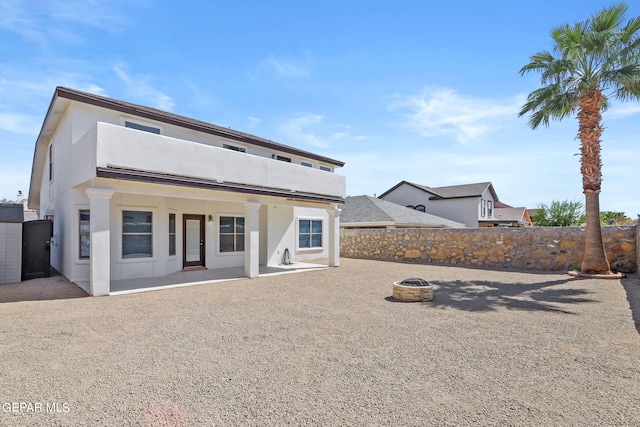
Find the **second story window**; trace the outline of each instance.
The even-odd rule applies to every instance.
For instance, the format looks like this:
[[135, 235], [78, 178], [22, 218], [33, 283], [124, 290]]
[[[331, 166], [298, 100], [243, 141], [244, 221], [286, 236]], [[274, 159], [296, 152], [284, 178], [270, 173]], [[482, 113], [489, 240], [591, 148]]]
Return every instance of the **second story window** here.
[[481, 200], [481, 217], [485, 217], [486, 215], [486, 201], [483, 197]]
[[137, 123], [129, 121], [125, 121], [125, 127], [133, 129], [147, 132], [156, 134], [160, 134], [160, 129], [155, 127], [144, 125]]
[[301, 165], [307, 167], [313, 167], [313, 165], [312, 164], [307, 162], [301, 161]]
[[490, 218], [492, 218], [493, 214], [493, 202], [490, 200], [488, 200], [487, 203], [488, 210], [487, 212], [487, 216]]
[[224, 143], [226, 144], [223, 144], [223, 148], [244, 153], [246, 152], [246, 148], [232, 145], [228, 144]]
[[325, 171], [331, 172], [331, 168], [329, 167], [324, 166], [320, 166], [319, 169]]
[[53, 162], [52, 155], [53, 157], [53, 152], [52, 147], [53, 149], [52, 143], [49, 147], [49, 181], [52, 181], [53, 179]]
[[272, 158], [277, 160], [286, 162], [291, 163], [291, 158], [273, 154]]

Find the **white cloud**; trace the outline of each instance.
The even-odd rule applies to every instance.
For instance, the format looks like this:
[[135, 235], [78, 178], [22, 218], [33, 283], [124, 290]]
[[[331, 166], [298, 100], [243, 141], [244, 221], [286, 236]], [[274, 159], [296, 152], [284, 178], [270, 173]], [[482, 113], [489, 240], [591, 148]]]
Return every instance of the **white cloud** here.
[[329, 146], [329, 140], [316, 135], [307, 129], [323, 122], [325, 117], [321, 115], [306, 113], [292, 119], [283, 125], [282, 129], [289, 137], [298, 142], [301, 142], [308, 145], [325, 148]]
[[[111, 32], [116, 31], [121, 27], [125, 20], [121, 6], [123, 5], [112, 1], [107, 2], [96, 0], [51, 0], [51, 8], [50, 17], [58, 21], [79, 24], [100, 29]], [[132, 6], [132, 2], [128, 1], [124, 4], [129, 7]]]
[[640, 103], [630, 102], [627, 103], [617, 104], [605, 113], [604, 112], [605, 117], [618, 118], [622, 118], [637, 114], [640, 114]]
[[12, 0], [0, 0], [0, 27], [17, 34], [29, 42], [44, 46], [48, 45], [51, 40], [62, 41], [70, 43], [80, 43], [82, 39], [78, 30], [78, 26], [97, 28], [104, 31], [115, 32], [121, 28], [124, 21], [124, 14], [120, 13], [122, 6], [112, 1], [108, 2], [93, 0], [46, 0], [34, 1]]
[[24, 114], [14, 113], [6, 113], [0, 112], [0, 129], [10, 132], [24, 134], [34, 134], [38, 132], [39, 128], [39, 119], [33, 116]]
[[264, 61], [265, 65], [278, 76], [284, 78], [306, 78], [310, 77], [312, 68], [311, 61], [308, 55], [302, 60], [298, 60], [286, 58], [278, 58], [272, 55]]
[[405, 115], [407, 126], [425, 137], [452, 136], [458, 143], [465, 144], [478, 138], [492, 129], [500, 126], [503, 121], [507, 119], [516, 118], [522, 101], [520, 97], [503, 100], [492, 100], [461, 95], [450, 89], [442, 88], [425, 88], [420, 94], [394, 97], [397, 99], [389, 106], [391, 111], [409, 111]]
[[318, 114], [306, 113], [302, 113], [289, 120], [281, 127], [281, 131], [286, 134], [292, 145], [299, 145], [300, 143], [316, 147], [325, 148], [329, 148], [336, 141], [362, 140], [369, 138], [363, 135], [353, 135], [354, 127], [341, 124], [327, 123], [325, 116]]
[[139, 102], [166, 111], [171, 111], [175, 104], [172, 98], [154, 87], [149, 82], [150, 78], [147, 76], [132, 76], [125, 71], [123, 65], [114, 66], [114, 71], [117, 75], [126, 85], [126, 90], [137, 100], [134, 102]]
[[95, 84], [91, 83], [80, 83], [72, 86], [70, 87], [83, 91], [95, 94], [95, 95], [108, 96], [106, 90], [99, 86]]
[[253, 128], [259, 125], [262, 121], [261, 119], [250, 116], [248, 117], [249, 123], [249, 128]]

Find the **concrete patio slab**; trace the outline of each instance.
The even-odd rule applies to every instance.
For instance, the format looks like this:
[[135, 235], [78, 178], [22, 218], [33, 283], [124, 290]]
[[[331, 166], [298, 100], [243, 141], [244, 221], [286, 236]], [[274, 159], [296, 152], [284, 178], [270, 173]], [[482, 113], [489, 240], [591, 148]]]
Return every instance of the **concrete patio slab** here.
[[[227, 268], [186, 270], [160, 277], [142, 278], [112, 281], [110, 295], [117, 295], [189, 286], [243, 279], [246, 279], [244, 267], [229, 267]], [[297, 273], [326, 268], [330, 267], [316, 263], [305, 263], [297, 262], [291, 265], [271, 266], [260, 266], [259, 271], [259, 276], [268, 276], [293, 273]]]

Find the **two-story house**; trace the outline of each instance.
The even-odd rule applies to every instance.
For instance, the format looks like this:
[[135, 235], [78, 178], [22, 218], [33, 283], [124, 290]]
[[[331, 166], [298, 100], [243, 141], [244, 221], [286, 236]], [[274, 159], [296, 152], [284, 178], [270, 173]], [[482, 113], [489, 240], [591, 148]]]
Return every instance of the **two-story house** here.
[[402, 181], [378, 197], [382, 199], [464, 224], [471, 228], [494, 225], [494, 207], [498, 199], [492, 184], [488, 182], [440, 187], [429, 187], [405, 181]]
[[329, 267], [339, 265], [339, 206], [345, 198], [345, 177], [334, 172], [343, 162], [241, 132], [159, 110], [58, 86], [54, 94], [35, 145], [29, 196], [29, 207], [38, 211], [39, 217], [54, 220], [50, 262], [55, 269], [93, 295], [110, 294], [112, 281], [164, 276], [183, 270], [243, 267], [246, 277], [257, 277], [260, 265], [275, 266], [282, 262], [283, 253], [290, 253], [295, 261], [327, 259]]

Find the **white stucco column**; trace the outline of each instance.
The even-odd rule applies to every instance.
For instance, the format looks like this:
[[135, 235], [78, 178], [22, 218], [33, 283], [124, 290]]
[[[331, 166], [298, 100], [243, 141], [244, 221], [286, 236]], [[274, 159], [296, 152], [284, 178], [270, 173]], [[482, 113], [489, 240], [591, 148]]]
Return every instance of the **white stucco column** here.
[[110, 199], [114, 193], [112, 190], [97, 188], [90, 188], [85, 191], [90, 201], [90, 294], [94, 296], [104, 295], [108, 295], [110, 291]]
[[258, 277], [259, 273], [259, 218], [259, 210], [262, 204], [255, 202], [248, 202], [244, 204], [245, 218], [245, 276], [252, 278]]
[[329, 267], [338, 267], [340, 263], [340, 216], [341, 210], [337, 208], [327, 209], [328, 215], [328, 246]]

